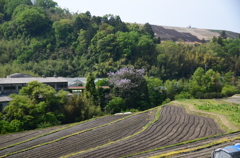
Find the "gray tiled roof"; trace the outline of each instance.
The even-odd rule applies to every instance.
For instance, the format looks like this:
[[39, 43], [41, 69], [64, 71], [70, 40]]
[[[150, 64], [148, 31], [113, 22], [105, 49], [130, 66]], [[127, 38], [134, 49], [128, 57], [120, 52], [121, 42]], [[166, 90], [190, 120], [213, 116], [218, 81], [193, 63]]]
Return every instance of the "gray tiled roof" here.
[[27, 83], [35, 80], [39, 82], [45, 83], [58, 82], [68, 82], [65, 78], [59, 77], [49, 77], [43, 78], [39, 77], [35, 77], [33, 78], [0, 78], [0, 84], [8, 84]]

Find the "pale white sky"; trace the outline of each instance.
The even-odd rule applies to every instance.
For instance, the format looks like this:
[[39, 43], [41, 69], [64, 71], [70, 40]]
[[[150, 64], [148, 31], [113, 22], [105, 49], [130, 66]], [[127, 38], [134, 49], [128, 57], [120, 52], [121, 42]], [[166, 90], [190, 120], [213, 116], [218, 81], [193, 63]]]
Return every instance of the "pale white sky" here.
[[170, 26], [186, 27], [190, 25], [197, 28], [214, 29], [227, 30], [236, 32], [240, 33], [240, 0], [52, 0], [57, 2], [59, 7], [64, 8], [68, 8], [71, 12], [75, 12], [82, 13], [88, 11], [93, 15], [100, 16], [107, 14], [120, 15], [122, 22], [141, 23], [145, 23], [149, 22], [150, 24]]

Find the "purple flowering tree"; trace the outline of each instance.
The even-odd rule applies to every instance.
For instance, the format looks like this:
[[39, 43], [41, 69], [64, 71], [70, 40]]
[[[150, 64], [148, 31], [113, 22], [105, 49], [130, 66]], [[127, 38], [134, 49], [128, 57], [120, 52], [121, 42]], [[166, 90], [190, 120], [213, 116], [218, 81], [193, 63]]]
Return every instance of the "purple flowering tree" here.
[[147, 87], [147, 83], [144, 77], [145, 73], [145, 69], [136, 69], [135, 70], [133, 66], [129, 67], [126, 67], [122, 68], [116, 72], [112, 72], [108, 73], [109, 78], [108, 81], [110, 85], [111, 89], [111, 94], [117, 97], [121, 97], [125, 100], [126, 108], [131, 109], [129, 108], [134, 108], [142, 110], [147, 108], [149, 101], [148, 91]]

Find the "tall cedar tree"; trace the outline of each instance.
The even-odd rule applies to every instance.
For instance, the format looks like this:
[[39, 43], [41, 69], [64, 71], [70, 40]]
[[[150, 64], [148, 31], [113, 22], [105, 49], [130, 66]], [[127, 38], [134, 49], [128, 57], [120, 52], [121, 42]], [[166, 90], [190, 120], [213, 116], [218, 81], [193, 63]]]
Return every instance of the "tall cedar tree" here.
[[93, 74], [91, 73], [93, 72], [90, 72], [87, 77], [86, 87], [85, 85], [86, 89], [86, 91], [87, 91], [93, 96], [95, 101], [96, 101], [97, 97], [96, 86], [94, 80], [95, 82], [95, 78]]

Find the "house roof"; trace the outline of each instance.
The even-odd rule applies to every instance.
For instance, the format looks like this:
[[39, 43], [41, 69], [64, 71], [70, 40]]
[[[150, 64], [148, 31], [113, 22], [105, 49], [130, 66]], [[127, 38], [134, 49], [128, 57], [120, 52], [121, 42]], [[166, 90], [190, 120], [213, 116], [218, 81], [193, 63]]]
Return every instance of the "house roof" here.
[[27, 83], [32, 81], [36, 81], [35, 80], [39, 82], [46, 83], [51, 83], [62, 82], [66, 82], [68, 81], [64, 78], [60, 77], [48, 77], [44, 78], [43, 76], [43, 78], [39, 77], [33, 77], [31, 78], [0, 78], [0, 84], [16, 84], [21, 83], [19, 84]]
[[[86, 84], [87, 80], [87, 78], [85, 77], [77, 77], [73, 78], [65, 78], [68, 82], [69, 85], [81, 82], [81, 83]], [[104, 78], [96, 78], [95, 81], [96, 83], [99, 79], [100, 80]]]
[[12, 98], [11, 98], [7, 95], [0, 95], [0, 102], [8, 102], [12, 100]]
[[[68, 87], [68, 89], [76, 90], [79, 89], [85, 89], [85, 87], [83, 86], [80, 86], [76, 87]], [[110, 87], [108, 86], [101, 86], [101, 88], [108, 89]], [[97, 85], [96, 88], [98, 88]]]
[[13, 73], [15, 74], [8, 75], [7, 78], [29, 78], [33, 77], [33, 76], [21, 73]]

